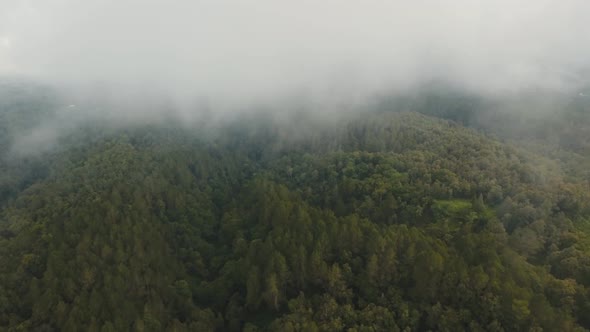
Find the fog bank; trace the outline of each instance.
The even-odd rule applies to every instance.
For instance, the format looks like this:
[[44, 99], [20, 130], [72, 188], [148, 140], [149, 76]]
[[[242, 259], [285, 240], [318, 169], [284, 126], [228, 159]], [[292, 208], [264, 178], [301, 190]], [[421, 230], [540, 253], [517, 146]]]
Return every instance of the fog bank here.
[[407, 89], [434, 80], [441, 80], [471, 91], [486, 93], [503, 93], [535, 88], [556, 90], [574, 88], [585, 83], [590, 62], [590, 34], [586, 33], [590, 2], [582, 0], [549, 1], [529, 0], [517, 1], [360, 1], [346, 0], [302, 1], [250, 0], [236, 1], [80, 0], [0, 0], [0, 74], [23, 76], [86, 92], [98, 89], [135, 98], [160, 94], [180, 104], [226, 106], [265, 103], [302, 97], [324, 104], [344, 104], [358, 102], [375, 95]]

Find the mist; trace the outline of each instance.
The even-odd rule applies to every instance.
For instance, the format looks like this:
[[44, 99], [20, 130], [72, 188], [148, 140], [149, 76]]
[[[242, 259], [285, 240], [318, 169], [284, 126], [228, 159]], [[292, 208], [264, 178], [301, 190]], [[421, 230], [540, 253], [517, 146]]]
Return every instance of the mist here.
[[320, 109], [337, 109], [366, 101], [374, 96], [407, 90], [431, 81], [442, 81], [469, 91], [485, 94], [501, 94], [530, 89], [574, 90], [585, 84], [590, 63], [590, 34], [585, 33], [590, 4], [583, 0], [549, 1], [439, 1], [220, 1], [145, 1], [1, 0], [0, 5], [0, 75], [24, 77], [48, 83], [84, 96], [99, 90], [115, 99], [130, 101], [157, 97], [190, 113], [205, 106], [210, 110], [222, 112], [254, 105], [278, 105], [286, 100], [305, 99]]

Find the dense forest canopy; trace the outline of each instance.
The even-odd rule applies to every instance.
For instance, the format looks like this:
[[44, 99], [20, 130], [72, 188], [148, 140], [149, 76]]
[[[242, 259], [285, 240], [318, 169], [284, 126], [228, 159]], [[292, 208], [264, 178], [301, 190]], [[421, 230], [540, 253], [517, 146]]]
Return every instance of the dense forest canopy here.
[[310, 113], [292, 115], [286, 120], [276, 121], [264, 113], [248, 113], [212, 126], [197, 124], [189, 126], [173, 121], [113, 126], [111, 121], [83, 121], [57, 128], [50, 148], [18, 152], [19, 143], [50, 119], [66, 119], [62, 112], [70, 106], [43, 86], [0, 83], [0, 330], [15, 331], [456, 331], [581, 331], [590, 329], [590, 145], [590, 101], [576, 95], [554, 98], [560, 112], [539, 116], [524, 108], [534, 95], [504, 103], [451, 90], [427, 89], [414, 95], [379, 100], [371, 109], [319, 124]]

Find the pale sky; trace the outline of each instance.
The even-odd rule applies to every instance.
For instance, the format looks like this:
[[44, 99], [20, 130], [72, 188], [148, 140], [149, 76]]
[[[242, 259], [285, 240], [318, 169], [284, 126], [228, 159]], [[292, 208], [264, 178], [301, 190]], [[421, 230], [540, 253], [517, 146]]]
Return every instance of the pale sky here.
[[165, 0], [0, 0], [0, 75], [20, 75], [59, 83], [76, 84], [101, 83], [127, 87], [149, 87], [174, 94], [204, 96], [213, 100], [245, 101], [271, 98], [292, 93], [303, 93], [340, 96], [371, 94], [436, 79], [447, 80], [471, 89], [492, 90], [511, 90], [537, 86], [559, 88], [585, 80], [590, 66], [590, 1], [584, 0], [493, 0], [418, 1], [334, 0], [203, 0], [199, 1]]

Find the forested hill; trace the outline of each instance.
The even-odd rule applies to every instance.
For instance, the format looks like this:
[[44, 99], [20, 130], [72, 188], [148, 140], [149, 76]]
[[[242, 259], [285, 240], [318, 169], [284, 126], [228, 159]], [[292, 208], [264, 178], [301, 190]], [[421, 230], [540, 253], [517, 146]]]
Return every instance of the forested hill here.
[[59, 147], [33, 155], [2, 158], [0, 233], [0, 329], [10, 331], [283, 331], [582, 331], [590, 328], [590, 294], [589, 183], [566, 170], [567, 163], [508, 143], [503, 143], [453, 122], [412, 112], [369, 112], [298, 136], [296, 128], [248, 117], [210, 132], [167, 124], [114, 128], [84, 125], [60, 138]]

